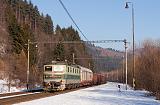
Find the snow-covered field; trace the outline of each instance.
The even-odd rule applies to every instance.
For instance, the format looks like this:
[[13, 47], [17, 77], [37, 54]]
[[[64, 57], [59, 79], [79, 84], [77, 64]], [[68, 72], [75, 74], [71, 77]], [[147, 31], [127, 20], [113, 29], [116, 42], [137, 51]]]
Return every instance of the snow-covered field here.
[[119, 92], [117, 87], [118, 83], [116, 83], [108, 82], [108, 83], [103, 85], [92, 87], [85, 89], [80, 90], [68, 93], [50, 97], [39, 99], [33, 101], [25, 102], [17, 104], [15, 105], [160, 105], [160, 101], [154, 99], [156, 98], [152, 97], [147, 96], [148, 92], [144, 91], [135, 91], [130, 88], [127, 90], [125, 90], [125, 86], [123, 84], [119, 84], [121, 85], [121, 92]]

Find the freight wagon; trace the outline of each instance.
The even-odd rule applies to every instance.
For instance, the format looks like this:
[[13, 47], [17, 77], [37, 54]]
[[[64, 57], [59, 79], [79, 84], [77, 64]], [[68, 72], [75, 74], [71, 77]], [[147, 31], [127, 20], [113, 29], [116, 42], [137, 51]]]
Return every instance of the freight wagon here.
[[81, 66], [79, 66], [80, 70], [80, 78], [81, 76], [80, 81], [80, 86], [83, 86], [92, 85], [93, 79], [93, 74], [92, 70], [89, 69]]

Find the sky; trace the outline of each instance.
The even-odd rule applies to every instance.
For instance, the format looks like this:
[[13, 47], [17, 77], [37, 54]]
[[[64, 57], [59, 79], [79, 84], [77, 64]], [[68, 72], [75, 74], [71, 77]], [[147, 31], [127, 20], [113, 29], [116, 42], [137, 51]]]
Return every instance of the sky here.
[[[62, 1], [68, 10], [71, 15], [78, 25], [88, 40], [121, 40], [126, 39], [130, 42], [129, 47], [131, 47], [132, 43], [132, 14], [131, 5], [128, 6], [131, 8], [125, 9], [125, 3], [127, 0], [62, 0]], [[144, 40], [149, 39], [160, 39], [160, 0], [128, 0], [129, 1], [133, 3], [134, 10], [135, 32], [135, 38], [136, 46], [139, 46]], [[58, 23], [61, 27], [67, 27], [72, 25], [74, 28], [78, 30], [73, 23], [61, 5], [59, 1], [60, 0], [31, 0], [33, 4], [38, 6], [40, 12], [44, 14], [49, 14], [52, 18], [55, 27]], [[98, 45], [105, 48], [111, 47], [119, 50], [123, 50], [125, 48], [124, 47], [123, 43], [107, 43], [103, 44], [96, 44]], [[86, 39], [80, 33], [81, 38], [84, 40]]]

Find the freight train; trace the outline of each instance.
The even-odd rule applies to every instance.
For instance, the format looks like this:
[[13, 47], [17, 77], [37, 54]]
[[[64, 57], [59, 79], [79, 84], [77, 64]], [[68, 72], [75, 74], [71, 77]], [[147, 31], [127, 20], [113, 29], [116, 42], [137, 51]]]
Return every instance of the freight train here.
[[93, 73], [92, 70], [89, 69], [81, 66], [79, 65], [70, 65], [66, 63], [53, 63], [55, 64], [44, 65], [43, 82], [43, 89], [46, 91], [53, 91], [69, 89], [76, 88], [83, 86], [85, 86], [101, 84], [106, 82], [106, 77], [101, 74]]

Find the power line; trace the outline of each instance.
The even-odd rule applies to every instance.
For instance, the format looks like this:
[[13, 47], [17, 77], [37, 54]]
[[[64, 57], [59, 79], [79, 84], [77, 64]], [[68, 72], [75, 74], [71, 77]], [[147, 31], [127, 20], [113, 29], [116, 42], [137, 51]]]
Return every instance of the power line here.
[[59, 0], [60, 3], [70, 18], [79, 31], [84, 37], [87, 41], [88, 41], [87, 37], [86, 37], [77, 24], [74, 20], [65, 6], [61, 0]]
[[125, 38], [124, 40], [98, 40], [84, 41], [83, 40], [77, 41], [61, 41], [47, 42], [49, 41], [45, 42], [46, 41], [40, 42], [28, 42], [31, 44], [47, 44], [51, 43], [56, 44], [57, 43], [70, 44], [77, 44], [84, 43], [88, 44], [95, 43], [113, 43], [118, 42], [116, 43], [121, 42], [123, 42], [126, 43], [124, 42], [128, 43], [130, 42], [126, 42]]
[[[79, 27], [74, 20], [68, 11], [67, 8], [66, 8], [61, 0], [59, 0], [60, 3], [64, 9], [67, 13], [70, 18], [75, 25], [79, 31], [84, 37], [87, 41], [89, 41], [80, 29]], [[97, 56], [99, 56], [97, 49], [96, 52]], [[96, 60], [95, 62], [97, 62]]]

